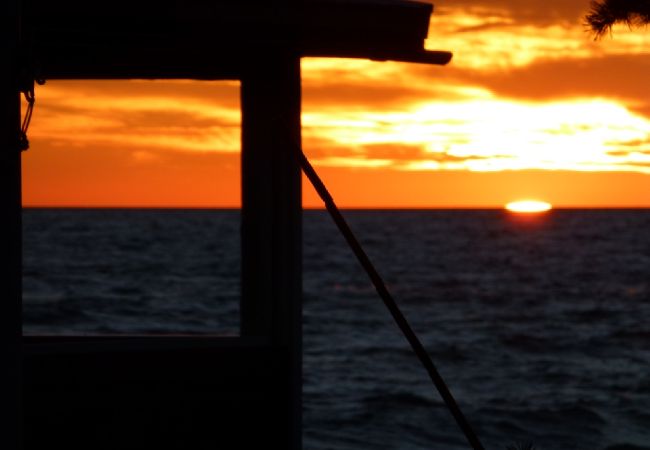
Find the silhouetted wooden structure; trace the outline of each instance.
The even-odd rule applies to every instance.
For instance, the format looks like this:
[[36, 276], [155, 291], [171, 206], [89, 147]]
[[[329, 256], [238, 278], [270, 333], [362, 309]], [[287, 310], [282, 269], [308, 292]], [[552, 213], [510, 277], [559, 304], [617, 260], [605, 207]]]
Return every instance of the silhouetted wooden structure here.
[[[0, 373], [0, 444], [5, 450], [54, 448], [79, 449], [155, 449], [260, 448], [268, 445], [279, 448], [301, 449], [301, 175], [290, 144], [300, 144], [300, 57], [305, 56], [333, 56], [444, 64], [452, 57], [448, 52], [428, 52], [424, 48], [432, 5], [398, 0], [209, 0], [116, 0], [108, 2], [25, 0], [5, 0], [0, 10], [2, 49], [0, 137], [1, 272], [0, 347], [2, 366]], [[22, 80], [36, 77], [44, 79], [121, 79], [136, 78], [241, 79], [242, 135], [242, 267], [241, 336], [237, 338], [207, 337], [23, 337], [21, 313], [21, 172], [18, 136], [20, 125], [19, 87]]]

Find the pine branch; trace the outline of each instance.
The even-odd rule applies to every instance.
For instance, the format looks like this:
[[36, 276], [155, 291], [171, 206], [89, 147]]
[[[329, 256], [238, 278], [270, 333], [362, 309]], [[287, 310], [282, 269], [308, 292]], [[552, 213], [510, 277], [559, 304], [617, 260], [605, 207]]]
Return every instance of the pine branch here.
[[594, 34], [595, 39], [598, 39], [607, 33], [611, 33], [613, 25], [617, 23], [623, 23], [632, 28], [643, 26], [650, 23], [650, 0], [592, 0], [590, 12], [585, 16], [585, 24]]

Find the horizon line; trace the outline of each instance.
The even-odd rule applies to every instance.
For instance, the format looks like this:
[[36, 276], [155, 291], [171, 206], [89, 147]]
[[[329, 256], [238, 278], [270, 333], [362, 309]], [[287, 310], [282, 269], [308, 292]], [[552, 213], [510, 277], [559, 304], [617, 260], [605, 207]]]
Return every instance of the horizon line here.
[[[69, 209], [124, 210], [133, 210], [137, 209], [142, 210], [241, 210], [241, 206], [236, 206], [224, 205], [226, 206], [214, 205], [203, 206], [185, 205], [22, 205], [22, 209]], [[461, 205], [455, 206], [441, 205], [439, 206], [434, 205], [430, 206], [338, 206], [342, 210], [506, 210], [505, 205], [487, 205], [483, 206], [471, 205]], [[553, 206], [550, 211], [557, 210], [627, 210], [650, 209], [650, 205], [565, 205], [563, 206]], [[302, 210], [308, 211], [313, 210], [326, 210], [325, 206], [303, 206]]]

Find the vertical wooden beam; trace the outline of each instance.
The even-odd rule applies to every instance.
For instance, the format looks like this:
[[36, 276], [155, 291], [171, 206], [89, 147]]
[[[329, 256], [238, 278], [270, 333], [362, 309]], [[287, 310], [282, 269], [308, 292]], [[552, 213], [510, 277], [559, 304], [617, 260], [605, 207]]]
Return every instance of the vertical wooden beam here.
[[20, 349], [22, 337], [22, 269], [21, 176], [20, 151], [17, 146], [20, 121], [20, 98], [17, 86], [19, 34], [19, 0], [5, 0], [0, 7], [0, 36], [2, 52], [0, 57], [0, 137], [0, 257], [2, 262], [0, 272], [0, 448], [10, 450], [17, 450], [21, 447], [22, 431], [21, 388], [21, 356]]
[[242, 76], [241, 94], [242, 116], [242, 272], [241, 330], [242, 336], [268, 336], [273, 345], [281, 349], [287, 361], [287, 393], [289, 400], [287, 419], [289, 442], [286, 448], [301, 449], [302, 335], [302, 307], [301, 303], [302, 281], [301, 171], [293, 147], [301, 143], [301, 103], [300, 62], [298, 54], [290, 50], [278, 48], [251, 62]]

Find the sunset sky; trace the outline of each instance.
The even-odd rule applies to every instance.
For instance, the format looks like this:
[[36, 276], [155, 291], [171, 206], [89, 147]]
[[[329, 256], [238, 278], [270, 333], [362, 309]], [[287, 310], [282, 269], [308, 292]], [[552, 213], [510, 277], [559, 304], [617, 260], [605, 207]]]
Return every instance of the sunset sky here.
[[[432, 18], [427, 48], [453, 51], [453, 62], [443, 67], [361, 60], [303, 59], [303, 147], [341, 207], [500, 207], [509, 201], [532, 197], [562, 207], [650, 207], [650, 30], [615, 27], [613, 35], [595, 42], [582, 23], [589, 0], [438, 0]], [[240, 199], [239, 174], [240, 129], [239, 82], [139, 81], [50, 81], [36, 89], [36, 110], [29, 131], [31, 147], [23, 156], [23, 203], [27, 206], [143, 206], [238, 207]], [[305, 184], [304, 206], [321, 206], [314, 192]]]

